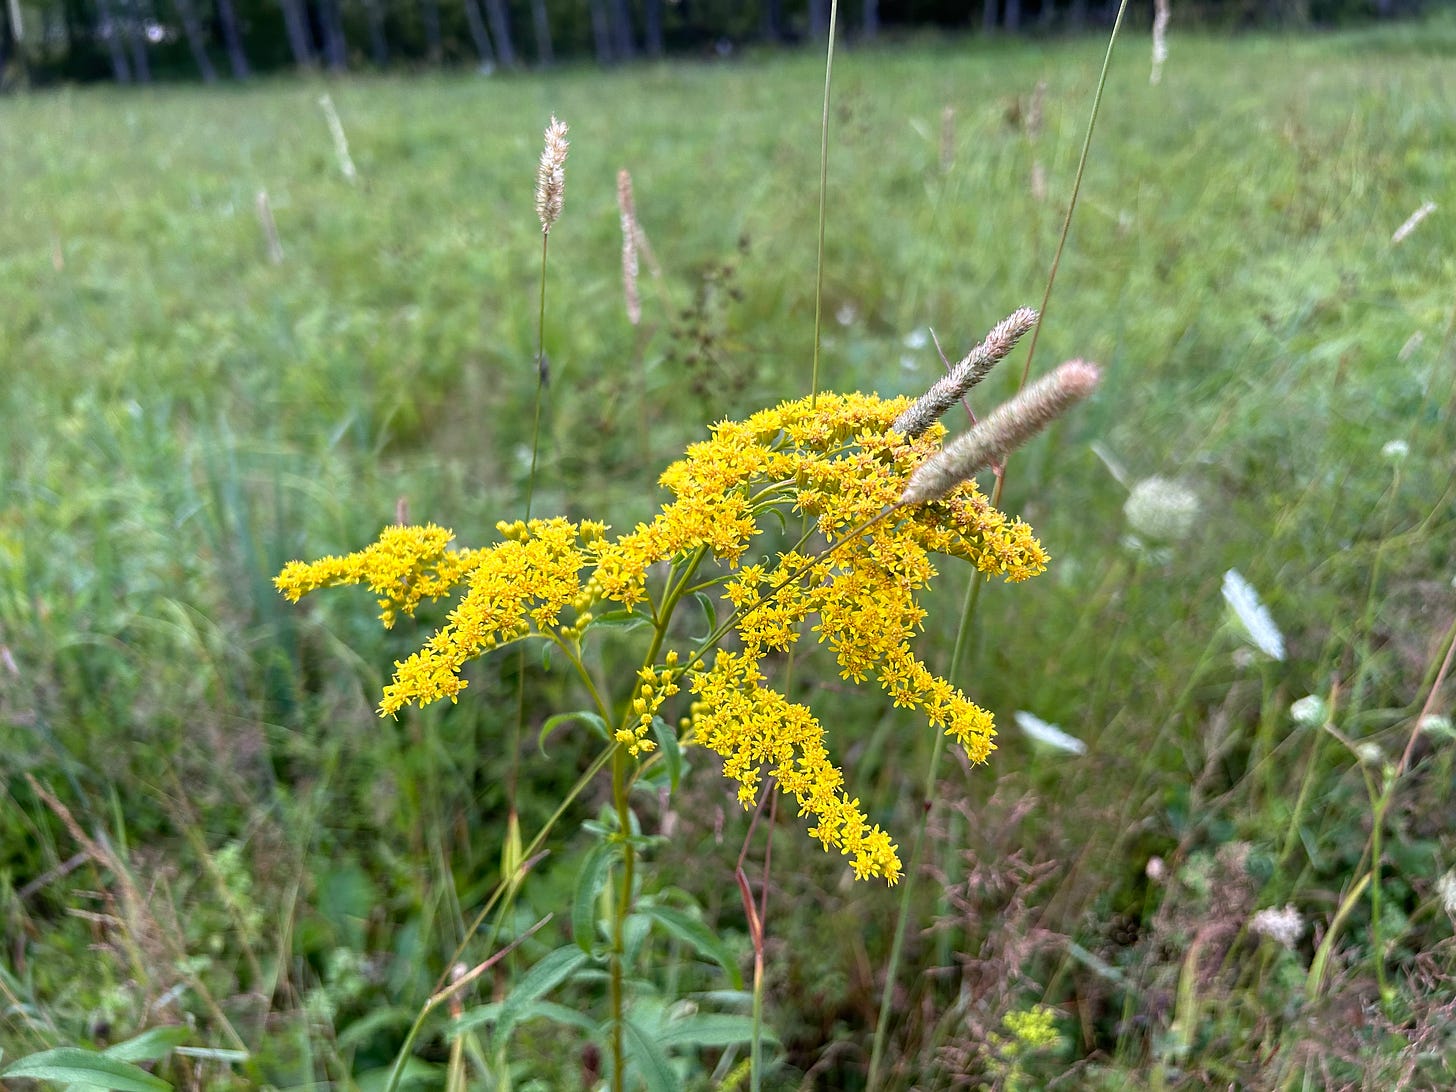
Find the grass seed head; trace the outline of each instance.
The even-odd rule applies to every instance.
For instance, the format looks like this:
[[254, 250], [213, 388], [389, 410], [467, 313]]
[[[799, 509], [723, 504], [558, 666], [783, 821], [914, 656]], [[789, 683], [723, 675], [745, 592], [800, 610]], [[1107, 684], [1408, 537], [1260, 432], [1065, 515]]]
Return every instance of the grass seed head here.
[[923, 464], [912, 474], [899, 502], [908, 505], [942, 498], [981, 470], [1004, 458], [1093, 391], [1100, 379], [1100, 369], [1092, 363], [1074, 359], [1029, 386]]
[[629, 320], [634, 326], [639, 324], [641, 319], [641, 305], [638, 287], [638, 240], [640, 232], [637, 222], [631, 176], [625, 168], [618, 173], [617, 191], [622, 233], [622, 272], [626, 309]]
[[564, 164], [570, 147], [566, 137], [568, 126], [553, 115], [544, 133], [544, 145], [538, 169], [536, 196], [537, 215], [542, 225], [543, 234], [548, 234], [562, 212], [564, 193]]
[[969, 353], [943, 378], [936, 383], [894, 422], [893, 428], [908, 437], [918, 436], [943, 415], [947, 409], [983, 380], [996, 363], [1009, 354], [1021, 337], [1035, 325], [1039, 317], [1037, 310], [1024, 307], [1018, 309], [995, 326], [981, 343]]

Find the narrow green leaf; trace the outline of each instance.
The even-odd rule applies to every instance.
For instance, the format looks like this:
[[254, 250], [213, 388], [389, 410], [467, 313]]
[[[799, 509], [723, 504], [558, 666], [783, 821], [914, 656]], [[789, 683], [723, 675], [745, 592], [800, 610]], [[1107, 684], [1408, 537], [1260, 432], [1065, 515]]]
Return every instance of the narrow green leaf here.
[[718, 626], [716, 607], [714, 600], [704, 592], [699, 591], [693, 594], [703, 609], [707, 622], [709, 634], [715, 632]]
[[554, 1002], [538, 1001], [531, 1005], [523, 1019], [538, 1017], [550, 1020], [555, 1023], [565, 1026], [575, 1027], [589, 1034], [595, 1034], [599, 1025], [597, 1021], [592, 1019], [575, 1009]]
[[0, 1073], [0, 1077], [13, 1080], [22, 1078], [67, 1083], [83, 1083], [120, 1092], [169, 1092], [172, 1086], [167, 1082], [127, 1062], [108, 1057], [96, 1052], [74, 1047], [60, 1047], [22, 1058]]
[[153, 1028], [122, 1042], [116, 1044], [102, 1051], [103, 1056], [119, 1061], [132, 1063], [157, 1061], [165, 1057], [189, 1038], [190, 1032], [187, 1027], [175, 1025]]
[[546, 955], [526, 972], [502, 1001], [500, 1014], [494, 1033], [502, 1044], [506, 1041], [514, 1028], [525, 1016], [526, 1009], [570, 977], [588, 958], [587, 954], [568, 945], [557, 949]]
[[652, 1039], [647, 1036], [630, 1018], [623, 1018], [623, 1027], [626, 1052], [643, 1079], [649, 1092], [674, 1092], [680, 1085], [667, 1056]]
[[676, 731], [661, 718], [654, 716], [652, 723], [653, 732], [661, 748], [664, 763], [669, 776], [670, 791], [676, 792], [682, 772], [682, 754]]
[[591, 852], [581, 870], [573, 897], [572, 914], [572, 930], [574, 940], [583, 953], [590, 953], [596, 941], [596, 899], [609, 869], [614, 862], [620, 850], [619, 844], [613, 841], [602, 841]]
[[499, 1019], [502, 1007], [501, 1002], [492, 1002], [465, 1010], [460, 1016], [449, 1023], [446, 1030], [446, 1038], [453, 1039], [484, 1024], [495, 1024]]
[[[753, 1035], [753, 1019], [748, 1015], [723, 1013], [698, 1013], [668, 1023], [659, 1031], [657, 1043], [664, 1048], [678, 1046], [709, 1047], [722, 1047], [750, 1041]], [[777, 1038], [765, 1027], [762, 1034], [765, 1040], [777, 1042]]]
[[644, 615], [631, 611], [619, 610], [605, 613], [601, 615], [594, 615], [588, 627], [592, 629], [600, 627], [627, 630], [635, 629], [650, 624], [650, 619]]
[[545, 755], [545, 741], [554, 730], [564, 724], [574, 720], [584, 722], [603, 740], [608, 738], [609, 732], [605, 721], [596, 713], [583, 710], [555, 714], [546, 720], [538, 736], [538, 749]]
[[392, 1068], [387, 1066], [367, 1071], [357, 1076], [355, 1083], [359, 1092], [385, 1092], [389, 1087], [404, 1088], [423, 1086], [438, 1088], [443, 1086], [444, 1067], [416, 1057], [411, 1057], [406, 1060], [398, 1082], [391, 1086]]
[[336, 1040], [340, 1047], [356, 1049], [364, 1045], [380, 1031], [395, 1028], [406, 1028], [412, 1023], [415, 1013], [401, 1006], [389, 1006], [376, 1009], [358, 1019], [351, 1022], [337, 1033]]
[[672, 907], [652, 905], [643, 905], [638, 908], [638, 912], [652, 917], [666, 928], [668, 932], [720, 965], [730, 977], [735, 988], [742, 988], [743, 982], [736, 958], [726, 943], [702, 922]]

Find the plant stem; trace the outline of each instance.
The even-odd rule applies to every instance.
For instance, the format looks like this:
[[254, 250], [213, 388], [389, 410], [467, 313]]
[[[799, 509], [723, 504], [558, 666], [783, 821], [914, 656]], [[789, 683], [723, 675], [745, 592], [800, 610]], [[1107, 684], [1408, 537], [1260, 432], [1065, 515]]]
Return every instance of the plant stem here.
[[826, 223], [830, 99], [837, 20], [838, 0], [831, 0], [822, 115], [821, 120], [821, 144], [817, 236], [817, 248], [815, 294], [815, 308], [810, 400], [813, 407], [817, 400], [822, 314], [825, 227]]
[[[936, 733], [923, 782], [922, 809], [904, 882], [874, 1037], [867, 1081], [868, 1092], [875, 1090], [881, 1067], [895, 985], [909, 918], [913, 888], [917, 876], [934, 795], [936, 771], [944, 746], [944, 733]], [[1040, 333], [1044, 325], [1055, 280], [1078, 200], [1115, 45], [1129, 0], [1121, 0], [1102, 65], [1070, 198], [1039, 310], [1041, 318], [1034, 327], [1018, 390], [1026, 386]], [[960, 672], [982, 582], [973, 575], [966, 597], [954, 645], [949, 679], [953, 684]], [[1005, 479], [1004, 467], [997, 473], [991, 503], [994, 508], [999, 505]]]
[[635, 851], [631, 838], [630, 815], [627, 803], [627, 795], [630, 782], [627, 777], [627, 751], [619, 746], [614, 753], [612, 765], [613, 797], [623, 842], [622, 888], [615, 905], [612, 926], [612, 953], [610, 971], [611, 1043], [613, 1061], [612, 1092], [622, 1092], [625, 1086], [623, 1036], [623, 965], [625, 949], [624, 936], [625, 921], [631, 909]]

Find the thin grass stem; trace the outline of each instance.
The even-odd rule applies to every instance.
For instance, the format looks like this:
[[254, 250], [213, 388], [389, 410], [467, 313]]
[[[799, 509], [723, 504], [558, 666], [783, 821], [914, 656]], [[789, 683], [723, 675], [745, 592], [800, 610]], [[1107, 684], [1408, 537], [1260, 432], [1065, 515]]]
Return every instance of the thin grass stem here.
[[[882, 1063], [895, 984], [903, 951], [903, 944], [929, 816], [932, 809], [937, 767], [944, 749], [943, 735], [937, 732], [928, 761], [924, 784], [922, 810], [912, 845], [911, 858], [902, 889], [890, 958], [886, 971], [867, 1080], [867, 1088], [872, 1092], [876, 1088]], [[1024, 388], [1028, 380], [1040, 333], [1044, 326], [1056, 277], [1078, 200], [1114, 49], [1129, 1], [1121, 0], [1102, 65], [1066, 213], [1038, 312], [1040, 317], [1033, 330], [1018, 389]], [[973, 577], [969, 585], [956, 636], [949, 679], [953, 684], [959, 675], [979, 596], [981, 581]], [[1004, 463], [998, 473], [990, 505], [999, 506], [1005, 479]]]
[[821, 130], [820, 167], [818, 210], [814, 324], [811, 378], [811, 407], [816, 404], [819, 387], [819, 366], [821, 342], [824, 264], [824, 246], [826, 227], [829, 125], [833, 65], [837, 24], [838, 0], [831, 0]]

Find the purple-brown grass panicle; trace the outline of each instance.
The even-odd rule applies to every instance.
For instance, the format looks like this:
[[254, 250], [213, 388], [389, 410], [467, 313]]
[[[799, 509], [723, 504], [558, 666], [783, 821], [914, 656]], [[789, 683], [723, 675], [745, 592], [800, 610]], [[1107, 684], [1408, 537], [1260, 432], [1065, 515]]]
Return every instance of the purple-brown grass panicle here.
[[637, 223], [631, 176], [625, 168], [618, 172], [617, 193], [621, 221], [622, 243], [622, 273], [626, 310], [630, 323], [635, 326], [641, 322], [641, 305], [638, 287], [638, 238], [640, 233]]
[[538, 169], [536, 196], [536, 209], [544, 234], [548, 234], [562, 212], [564, 193], [564, 165], [569, 149], [569, 143], [566, 138], [568, 127], [553, 115], [544, 135], [544, 145]]
[[1075, 359], [1064, 364], [1026, 388], [920, 466], [910, 477], [899, 503], [909, 505], [939, 499], [983, 469], [1002, 459], [1091, 392], [1100, 380], [1100, 369], [1094, 364]]
[[985, 339], [952, 368], [948, 375], [938, 381], [893, 423], [893, 429], [910, 438], [920, 435], [971, 389], [983, 380], [996, 363], [1009, 354], [1020, 338], [1034, 326], [1039, 317], [1037, 310], [1023, 307], [1018, 309], [992, 329]]

